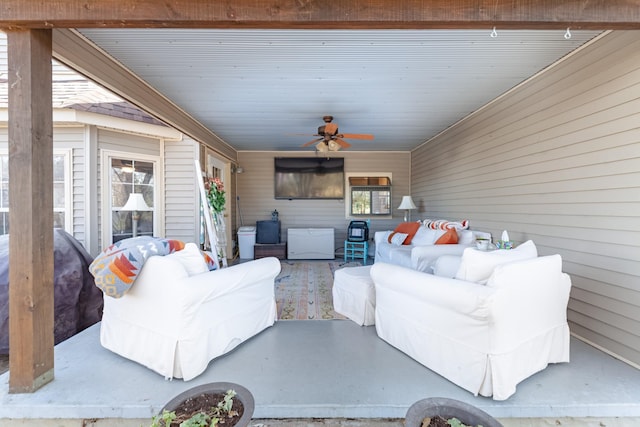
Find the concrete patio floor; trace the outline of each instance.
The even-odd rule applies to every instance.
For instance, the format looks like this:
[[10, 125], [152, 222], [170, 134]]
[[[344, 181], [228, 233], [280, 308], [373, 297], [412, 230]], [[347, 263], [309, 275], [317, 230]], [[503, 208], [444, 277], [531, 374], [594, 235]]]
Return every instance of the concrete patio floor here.
[[426, 368], [378, 338], [373, 327], [361, 327], [348, 320], [281, 321], [224, 356], [212, 361], [205, 373], [191, 381], [167, 380], [147, 368], [107, 351], [99, 345], [99, 323], [55, 347], [55, 380], [33, 394], [8, 394], [9, 372], [0, 376], [0, 425], [7, 427], [22, 426], [92, 426], [139, 427], [148, 424], [150, 419], [171, 397], [192, 386], [215, 381], [227, 381], [242, 384], [254, 394], [256, 405], [252, 425], [302, 427], [319, 425], [352, 426], [401, 426], [406, 411], [413, 402], [428, 397], [449, 397], [473, 404], [502, 421], [505, 426], [570, 425], [608, 427], [640, 425], [640, 371], [572, 337], [570, 363], [553, 365], [522, 382], [515, 395], [505, 401], [476, 397]]

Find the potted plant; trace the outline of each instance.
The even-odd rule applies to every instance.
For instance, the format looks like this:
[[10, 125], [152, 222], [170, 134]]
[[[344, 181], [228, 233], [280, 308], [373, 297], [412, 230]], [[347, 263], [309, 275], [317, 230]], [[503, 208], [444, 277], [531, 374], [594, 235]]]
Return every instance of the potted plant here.
[[[447, 424], [446, 425], [454, 427], [503, 427], [502, 424], [490, 415], [472, 405], [453, 399], [436, 397], [424, 399], [416, 402], [408, 409], [405, 419], [405, 427], [427, 427], [436, 425], [442, 425], [442, 418]], [[435, 420], [439, 419], [440, 424]]]
[[249, 390], [242, 386], [234, 383], [220, 382], [215, 382], [194, 387], [178, 395], [169, 401], [162, 409], [159, 414], [153, 417], [150, 427], [247, 427], [251, 420], [255, 406], [255, 401]]

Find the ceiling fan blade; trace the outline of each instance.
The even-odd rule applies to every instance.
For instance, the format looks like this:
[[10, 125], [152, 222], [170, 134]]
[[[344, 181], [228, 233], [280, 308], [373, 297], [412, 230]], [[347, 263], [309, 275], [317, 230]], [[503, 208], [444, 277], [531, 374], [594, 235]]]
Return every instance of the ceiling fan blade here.
[[301, 147], [306, 147], [311, 145], [317, 142], [322, 140], [324, 138], [316, 138], [302, 145]]
[[351, 144], [339, 138], [332, 139], [341, 146], [346, 149], [347, 148], [351, 147]]
[[366, 134], [342, 134], [338, 136], [342, 138], [359, 139], [372, 140], [374, 139], [374, 135]]

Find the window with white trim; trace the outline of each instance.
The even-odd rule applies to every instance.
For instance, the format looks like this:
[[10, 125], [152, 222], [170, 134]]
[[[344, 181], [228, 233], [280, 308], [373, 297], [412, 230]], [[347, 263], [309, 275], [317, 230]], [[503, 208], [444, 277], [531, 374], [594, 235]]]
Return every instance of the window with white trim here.
[[385, 176], [370, 177], [366, 176], [358, 177], [352, 176], [348, 178], [349, 184], [350, 206], [349, 215], [354, 217], [365, 216], [388, 216], [392, 214], [391, 199], [391, 181], [389, 177]]
[[[71, 190], [71, 168], [70, 166], [71, 150], [54, 150], [53, 155], [53, 208], [54, 228], [64, 228], [67, 232], [72, 233]], [[0, 234], [7, 234], [10, 232], [9, 220], [9, 175], [8, 168], [9, 158], [8, 154], [4, 153], [0, 155]]]
[[[101, 210], [101, 231], [100, 245], [104, 247], [123, 239], [133, 237], [135, 224], [135, 236], [150, 236], [163, 237], [161, 226], [161, 190], [159, 186], [162, 181], [159, 156], [108, 150], [101, 150], [100, 158], [101, 170], [101, 192], [100, 196]], [[132, 193], [138, 193], [146, 205], [145, 209], [138, 211], [123, 210]]]
[[[154, 236], [155, 178], [156, 162], [131, 158], [110, 157], [110, 170], [111, 233], [111, 244], [126, 238], [141, 236]], [[137, 211], [123, 210], [132, 193], [140, 193], [146, 205], [143, 210]]]

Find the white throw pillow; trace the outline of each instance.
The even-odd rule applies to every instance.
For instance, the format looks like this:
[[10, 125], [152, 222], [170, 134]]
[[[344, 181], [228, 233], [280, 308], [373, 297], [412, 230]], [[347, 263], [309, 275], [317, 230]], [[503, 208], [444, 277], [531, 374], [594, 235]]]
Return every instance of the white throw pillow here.
[[182, 250], [166, 255], [180, 262], [183, 266], [189, 276], [200, 274], [209, 271], [208, 267], [200, 250], [194, 243], [187, 243]]
[[520, 245], [514, 249], [508, 250], [482, 251], [472, 248], [466, 248], [463, 253], [461, 263], [455, 277], [457, 279], [484, 284], [486, 284], [496, 266], [510, 262], [523, 260], [537, 257], [537, 249], [533, 241], [530, 240]]
[[405, 240], [408, 236], [409, 235], [405, 233], [395, 232], [391, 238], [391, 243], [394, 245], [398, 245], [398, 246], [402, 245]]
[[414, 246], [418, 246], [433, 245], [436, 240], [443, 234], [447, 231], [445, 230], [436, 230], [430, 229], [424, 226], [420, 226], [418, 230], [414, 236], [411, 243]]

